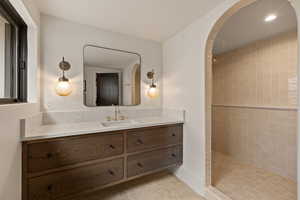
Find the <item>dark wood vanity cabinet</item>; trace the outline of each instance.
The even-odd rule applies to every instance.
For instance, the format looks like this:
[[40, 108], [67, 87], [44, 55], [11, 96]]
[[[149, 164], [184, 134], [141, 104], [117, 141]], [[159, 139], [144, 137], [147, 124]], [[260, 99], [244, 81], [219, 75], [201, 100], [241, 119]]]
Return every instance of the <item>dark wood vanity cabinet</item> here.
[[129, 156], [128, 155], [127, 162], [127, 177], [132, 177], [143, 174], [149, 172], [156, 171], [154, 170], [165, 168], [171, 165], [178, 164], [182, 163], [182, 149], [179, 145], [178, 147], [173, 147], [160, 150], [157, 150], [140, 154]]
[[30, 143], [27, 144], [27, 152], [28, 160], [27, 169], [29, 173], [35, 173], [40, 172], [51, 169], [57, 168], [82, 162], [92, 160], [100, 159], [119, 155], [124, 153], [124, 138], [122, 133], [116, 133], [112, 134], [99, 134], [83, 137], [65, 138], [54, 140]]
[[165, 169], [177, 166], [182, 164], [182, 145], [183, 137], [182, 124], [170, 125], [142, 128], [111, 132], [101, 133], [94, 133], [85, 135], [27, 141], [23, 142], [22, 165], [23, 170], [22, 185], [22, 200], [56, 200], [71, 199], [77, 196], [117, 184]]

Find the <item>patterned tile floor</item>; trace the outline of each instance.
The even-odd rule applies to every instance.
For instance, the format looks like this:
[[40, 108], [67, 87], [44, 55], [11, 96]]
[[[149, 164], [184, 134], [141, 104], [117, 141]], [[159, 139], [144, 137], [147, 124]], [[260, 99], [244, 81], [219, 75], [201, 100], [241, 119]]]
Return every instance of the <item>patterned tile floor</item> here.
[[75, 200], [206, 200], [194, 192], [187, 186], [179, 180], [174, 176], [168, 173], [161, 173], [149, 176], [132, 181], [103, 190], [77, 199]]
[[227, 156], [223, 155], [219, 153], [214, 153], [213, 158], [213, 184], [215, 187], [234, 200], [297, 200], [297, 184], [293, 181], [271, 173], [254, 167], [253, 166], [241, 164]]

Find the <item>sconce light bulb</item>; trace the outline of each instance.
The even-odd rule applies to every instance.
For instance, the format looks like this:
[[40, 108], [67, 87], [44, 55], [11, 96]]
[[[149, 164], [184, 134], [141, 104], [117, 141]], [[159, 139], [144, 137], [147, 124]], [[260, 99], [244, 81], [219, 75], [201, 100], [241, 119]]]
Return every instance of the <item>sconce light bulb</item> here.
[[57, 85], [55, 89], [56, 89], [56, 93], [60, 96], [67, 96], [71, 94], [72, 92], [72, 87], [69, 81], [65, 81], [59, 80], [61, 81], [58, 81]]
[[156, 98], [158, 95], [158, 91], [156, 87], [157, 86], [151, 85], [149, 88], [147, 93], [150, 98]]

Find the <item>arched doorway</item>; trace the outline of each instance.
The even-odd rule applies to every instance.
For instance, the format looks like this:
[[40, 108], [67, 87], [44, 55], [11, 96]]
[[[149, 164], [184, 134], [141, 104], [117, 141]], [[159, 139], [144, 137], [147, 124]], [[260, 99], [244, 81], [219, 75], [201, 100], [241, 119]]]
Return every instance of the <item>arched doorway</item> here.
[[[206, 186], [213, 190], [211, 176], [212, 178], [212, 120], [212, 94], [213, 86], [212, 78], [213, 72], [212, 74], [213, 62], [213, 46], [217, 35], [225, 23], [229, 18], [235, 14], [240, 10], [259, 0], [241, 0], [223, 14], [217, 21], [213, 27], [208, 37], [206, 48], [205, 72], [205, 101], [206, 99], [205, 106], [206, 106], [205, 115], [206, 125], [205, 129], [206, 137], [206, 142], [205, 140], [206, 145], [205, 149], [206, 151], [206, 180]], [[299, 87], [298, 90], [299, 92]]]
[[140, 77], [141, 71], [141, 69], [140, 64], [135, 64], [132, 71], [132, 101], [132, 105], [139, 105], [141, 102], [141, 90], [140, 83], [141, 75]]

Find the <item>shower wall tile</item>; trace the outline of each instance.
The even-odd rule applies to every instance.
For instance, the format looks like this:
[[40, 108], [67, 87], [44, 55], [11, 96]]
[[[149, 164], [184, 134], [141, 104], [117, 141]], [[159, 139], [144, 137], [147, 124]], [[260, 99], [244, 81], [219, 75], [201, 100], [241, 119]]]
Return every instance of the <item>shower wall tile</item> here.
[[214, 63], [213, 70], [213, 104], [228, 105], [240, 105], [263, 106], [274, 106], [295, 107], [297, 103], [297, 45], [297, 34], [295, 30], [269, 39], [258, 41], [241, 48], [216, 56], [217, 61]]
[[213, 107], [213, 129], [212, 138], [213, 150], [233, 157], [233, 158], [246, 164], [250, 164], [263, 169], [268, 170], [290, 179], [296, 180], [297, 152], [297, 125], [297, 111], [293, 110], [272, 110], [249, 108]]
[[213, 102], [212, 139], [213, 150], [232, 156], [236, 160], [262, 168], [291, 179], [296, 180], [297, 164], [297, 109], [297, 36], [296, 31], [291, 31], [265, 40], [258, 41], [235, 50], [216, 56], [217, 60], [214, 64], [213, 69]]

